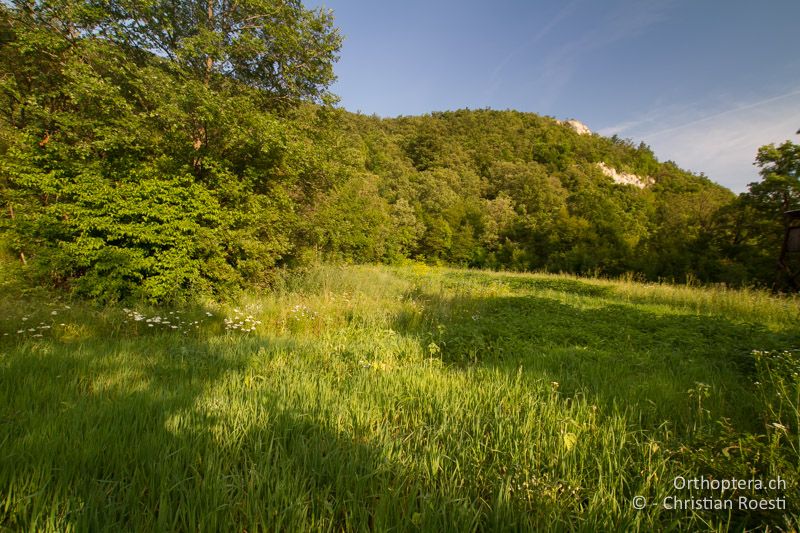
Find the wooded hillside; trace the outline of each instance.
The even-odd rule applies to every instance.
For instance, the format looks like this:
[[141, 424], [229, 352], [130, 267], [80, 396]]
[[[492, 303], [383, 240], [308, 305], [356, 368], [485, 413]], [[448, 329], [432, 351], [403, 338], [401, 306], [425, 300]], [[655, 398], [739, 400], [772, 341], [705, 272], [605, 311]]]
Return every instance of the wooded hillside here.
[[[780, 212], [768, 192], [744, 204], [725, 188], [657, 159], [647, 145], [580, 132], [552, 118], [512, 111], [470, 110], [388, 119], [352, 114], [331, 105], [335, 99], [327, 90], [341, 42], [329, 12], [305, 10], [300, 1], [185, 2], [176, 11], [166, 3], [114, 1], [96, 5], [67, 0], [0, 4], [0, 201], [3, 205], [1, 246], [22, 263], [28, 282], [56, 286], [103, 300], [144, 298], [155, 301], [178, 300], [268, 282], [273, 268], [317, 259], [392, 263], [407, 259], [485, 268], [607, 274], [638, 273], [645, 278], [769, 284], [774, 280], [775, 243], [781, 233]], [[628, 175], [629, 184], [615, 182], [614, 175]], [[765, 151], [764, 168], [777, 160]], [[788, 204], [797, 205], [796, 189]]]

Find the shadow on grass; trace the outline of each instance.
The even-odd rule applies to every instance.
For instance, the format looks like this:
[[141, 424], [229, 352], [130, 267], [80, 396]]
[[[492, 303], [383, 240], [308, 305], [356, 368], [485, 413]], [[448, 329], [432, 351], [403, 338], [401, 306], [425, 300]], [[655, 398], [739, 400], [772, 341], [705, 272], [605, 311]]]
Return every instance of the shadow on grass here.
[[279, 383], [270, 388], [245, 386], [248, 364], [255, 355], [268, 357], [272, 348], [265, 340], [250, 338], [231, 344], [188, 341], [184, 338], [152, 335], [145, 350], [140, 340], [90, 341], [77, 346], [48, 341], [23, 344], [13, 358], [5, 354], [0, 365], [0, 526], [12, 530], [144, 531], [307, 530], [390, 530], [396, 527], [467, 531], [493, 524], [530, 524], [531, 517], [507, 504], [491, 508], [479, 498], [439, 492], [434, 483], [424, 483], [387, 457], [384, 450], [369, 442], [370, 428], [352, 428], [348, 433], [325, 426], [325, 405], [314, 408], [308, 397], [294, 407], [295, 383]]
[[[251, 359], [297, 349], [254, 338], [232, 341], [149, 334], [140, 337], [66, 344], [55, 341], [28, 342], [0, 357], [0, 526], [15, 530], [332, 530], [385, 530], [389, 529], [456, 530], [547, 527], [543, 516], [520, 511], [513, 500], [505, 506], [496, 494], [477, 493], [486, 487], [456, 487], [449, 492], [402, 463], [381, 444], [369, 440], [374, 428], [335, 429], [322, 404], [297, 396], [297, 383], [274, 378], [270, 387], [246, 386]], [[465, 298], [426, 307], [424, 328], [399, 319], [396, 329], [425, 343], [438, 343], [445, 361], [515, 370], [521, 366], [531, 378], [559, 381], [564, 395], [581, 391], [606, 407], [621, 405], [639, 414], [643, 427], [669, 420], [684, 427], [694, 421], [695, 411], [685, 389], [704, 379], [716, 387], [709, 405], [715, 415], [728, 416], [747, 399], [748, 372], [745, 357], [751, 348], [768, 348], [792, 339], [717, 319], [677, 315], [656, 316], [622, 304], [584, 310], [538, 296]], [[582, 523], [577, 511], [565, 509], [559, 512], [565, 529]], [[745, 408], [738, 417], [744, 424], [752, 413]]]
[[52, 529], [63, 530], [68, 526], [83, 530], [116, 529], [173, 529], [165, 501], [160, 501], [188, 470], [178, 472], [163, 468], [179, 454], [186, 454], [164, 427], [172, 414], [191, 407], [204, 388], [245, 364], [241, 353], [227, 354], [222, 347], [174, 336], [150, 335], [147, 340], [91, 340], [78, 344], [65, 344], [49, 340], [22, 344], [1, 362], [0, 393], [2, 397], [0, 475], [2, 500], [0, 526], [26, 530]]
[[[565, 395], [583, 394], [592, 402], [606, 408], [626, 408], [645, 427], [655, 427], [668, 420], [680, 429], [694, 426], [707, 409], [716, 417], [730, 418], [741, 428], [753, 429], [761, 425], [753, 406], [755, 402], [753, 350], [782, 349], [799, 344], [800, 334], [773, 333], [762, 326], [736, 323], [720, 317], [677, 314], [655, 314], [632, 305], [608, 304], [606, 299], [588, 300], [585, 307], [575, 306], [553, 299], [533, 295], [482, 297], [459, 296], [444, 300], [437, 294], [421, 298], [424, 303], [423, 319], [415, 322], [404, 316], [398, 316], [394, 326], [404, 334], [416, 336], [422, 345], [434, 344], [436, 355], [451, 364], [496, 367], [515, 372], [521, 367], [529, 378], [550, 381]], [[586, 286], [573, 288], [579, 291], [593, 286], [570, 280], [562, 280]], [[701, 387], [709, 385], [708, 398], [696, 398], [705, 395]], [[538, 280], [529, 280], [537, 289], [542, 287]]]
[[[452, 368], [494, 369], [535, 382], [552, 383], [552, 390], [563, 398], [566, 406], [575, 399], [599, 406], [601, 413], [622, 413], [632, 434], [649, 434], [682, 452], [674, 457], [685, 469], [697, 468], [702, 476], [726, 478], [760, 477], [767, 479], [777, 475], [794, 480], [793, 466], [777, 466], [767, 456], [768, 424], [772, 422], [759, 395], [753, 350], [783, 350], [800, 345], [800, 332], [774, 332], [761, 325], [735, 322], [722, 317], [674, 313], [659, 314], [630, 304], [615, 303], [607, 298], [576, 299], [574, 304], [539, 295], [473, 297], [456, 291], [457, 296], [443, 297], [441, 293], [427, 293], [417, 290], [412, 296], [423, 305], [422, 319], [399, 315], [394, 325], [402, 334], [416, 337], [421, 347], [428, 346], [431, 355], [440, 358]], [[732, 521], [733, 529], [782, 527], [796, 519], [797, 500], [787, 498], [789, 513], [738, 510], [731, 515], [710, 512], [705, 515]], [[785, 443], [782, 452], [793, 463], [797, 448]], [[543, 286], [531, 280], [538, 291]], [[576, 286], [572, 293], [584, 290]]]

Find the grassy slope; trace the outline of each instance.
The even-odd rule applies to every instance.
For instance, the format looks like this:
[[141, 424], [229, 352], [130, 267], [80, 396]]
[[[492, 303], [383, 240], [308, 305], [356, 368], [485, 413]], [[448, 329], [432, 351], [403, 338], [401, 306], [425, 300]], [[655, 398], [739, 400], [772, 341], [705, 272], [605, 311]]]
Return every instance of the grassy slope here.
[[[161, 322], [152, 325], [118, 309], [98, 309], [34, 295], [23, 297], [17, 287], [3, 286], [0, 326], [0, 528], [77, 530], [408, 529], [463, 531], [473, 529], [719, 529], [770, 524], [785, 528], [798, 527], [799, 456], [797, 359], [772, 353], [756, 358], [751, 351], [798, 348], [799, 302], [752, 292], [643, 285], [628, 281], [582, 280], [565, 276], [494, 274], [419, 267], [324, 267], [288, 277], [276, 292], [239, 302], [239, 307], [160, 311]], [[637, 512], [630, 503], [635, 494], [657, 503], [670, 494], [691, 498], [671, 485], [676, 475], [772, 479], [780, 474], [790, 485], [775, 495], [787, 497], [788, 511], [716, 512], [666, 510], [658, 504]], [[138, 310], [151, 320], [158, 310]], [[694, 491], [694, 497], [714, 495], [714, 491]]]

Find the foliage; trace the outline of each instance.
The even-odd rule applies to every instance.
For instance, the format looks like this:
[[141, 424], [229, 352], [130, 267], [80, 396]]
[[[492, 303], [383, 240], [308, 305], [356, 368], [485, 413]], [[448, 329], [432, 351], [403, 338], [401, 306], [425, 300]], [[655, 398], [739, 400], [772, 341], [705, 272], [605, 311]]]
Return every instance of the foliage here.
[[107, 4], [108, 15], [94, 27], [87, 28], [83, 31], [100, 31], [122, 44], [165, 56], [208, 83], [213, 75], [221, 75], [262, 90], [261, 96], [277, 99], [317, 98], [326, 95], [326, 88], [334, 79], [332, 66], [342, 42], [332, 24], [332, 14], [319, 10], [306, 10], [299, 0], [275, 2], [270, 0], [228, 0], [168, 2], [156, 0], [147, 1], [113, 0]]
[[787, 141], [777, 146], [773, 144], [760, 147], [755, 163], [760, 167], [762, 180], [749, 184], [747, 193], [742, 193], [730, 209], [723, 213], [722, 226], [717, 236], [726, 256], [744, 267], [746, 277], [781, 290], [789, 288], [781, 281], [777, 265], [787, 222], [783, 214], [788, 210], [800, 209], [800, 145]]
[[[512, 111], [463, 110], [389, 119], [352, 114], [328, 105], [334, 98], [326, 90], [341, 41], [328, 12], [306, 10], [299, 1], [182, 2], [112, 0], [101, 4], [49, 0], [0, 5], [0, 195], [3, 244], [27, 265], [26, 276], [38, 284], [61, 286], [100, 300], [140, 299], [164, 301], [228, 294], [243, 286], [269, 282], [277, 265], [300, 265], [312, 258], [338, 261], [401, 263], [406, 260], [518, 271], [543, 270], [613, 275], [636, 271], [648, 279], [770, 284], [781, 230], [776, 212], [797, 203], [797, 147], [790, 143], [762, 148], [757, 159], [765, 179], [739, 198], [706, 178], [658, 161], [648, 146], [613, 137], [580, 134], [553, 118]], [[640, 176], [648, 185], [642, 188], [614, 183], [598, 164]]]
[[[213, 4], [215, 9], [239, 22], [218, 20], [198, 33], [191, 29], [198, 5], [183, 3], [175, 14], [167, 4], [118, 2], [91, 8], [85, 4], [38, 2], [2, 7], [2, 91], [7, 103], [3, 115], [2, 201], [8, 211], [2, 226], [11, 234], [7, 241], [18, 256], [28, 258], [36, 281], [70, 287], [79, 293], [106, 301], [133, 297], [165, 302], [214, 292], [225, 293], [245, 282], [263, 281], [277, 261], [291, 249], [295, 204], [303, 199], [298, 182], [313, 183], [314, 161], [305, 170], [286, 163], [313, 153], [292, 131], [303, 123], [282, 120], [263, 106], [268, 86], [281, 98], [320, 97], [331, 78], [330, 63], [339, 41], [326, 14], [304, 11], [298, 2], [273, 11], [266, 3]], [[210, 57], [214, 80], [197, 68], [196, 50]], [[167, 59], [148, 52], [169, 34], [176, 49], [163, 51]], [[265, 30], [282, 28], [267, 44]], [[122, 25], [119, 9], [143, 9], [126, 14]], [[228, 41], [215, 39], [227, 30]]]
[[[612, 275], [639, 270], [652, 279], [693, 277], [711, 281], [726, 281], [719, 273], [720, 257], [706, 257], [708, 230], [717, 210], [735, 199], [730, 192], [704, 178], [690, 175], [670, 163], [659, 163], [646, 145], [634, 146], [630, 142], [593, 135], [579, 135], [568, 126], [547, 117], [509, 111], [465, 110], [389, 120], [357, 115], [343, 116], [340, 127], [347, 139], [347, 145], [361, 148], [366, 168], [379, 177], [378, 191], [390, 204], [402, 200], [416, 210], [415, 219], [423, 224], [423, 231], [403, 253], [413, 259], [471, 266], [520, 270], [545, 269], [574, 272], [600, 272]], [[644, 189], [614, 183], [597, 168], [600, 161], [653, 180], [654, 184]]]

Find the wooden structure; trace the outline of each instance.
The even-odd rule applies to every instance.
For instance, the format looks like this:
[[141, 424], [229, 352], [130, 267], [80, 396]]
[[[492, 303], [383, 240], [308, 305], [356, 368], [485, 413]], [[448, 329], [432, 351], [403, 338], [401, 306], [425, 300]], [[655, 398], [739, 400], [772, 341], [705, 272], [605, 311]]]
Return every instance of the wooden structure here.
[[800, 269], [796, 266], [793, 268], [791, 264], [794, 258], [800, 256], [800, 210], [793, 210], [784, 213], [785, 221], [785, 233], [780, 256], [778, 263], [779, 271], [785, 273], [789, 286], [795, 291], [800, 290], [798, 283], [798, 279], [800, 276]]

